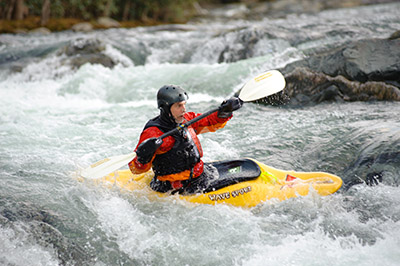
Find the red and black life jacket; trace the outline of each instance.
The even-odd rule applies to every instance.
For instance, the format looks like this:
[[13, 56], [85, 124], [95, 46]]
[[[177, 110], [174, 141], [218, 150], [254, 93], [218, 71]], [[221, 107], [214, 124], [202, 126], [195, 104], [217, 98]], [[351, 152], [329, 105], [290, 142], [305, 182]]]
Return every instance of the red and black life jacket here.
[[[161, 181], [168, 180], [182, 180], [190, 178], [190, 174], [194, 166], [201, 161], [202, 153], [202, 149], [196, 133], [191, 127], [181, 130], [172, 136], [175, 140], [173, 147], [168, 151], [162, 154], [158, 154], [154, 159], [152, 163], [152, 167], [156, 177]], [[156, 127], [164, 133], [173, 129], [170, 123], [166, 123], [158, 116], [147, 123], [144, 129], [151, 127]], [[177, 173], [180, 177], [173, 178]]]

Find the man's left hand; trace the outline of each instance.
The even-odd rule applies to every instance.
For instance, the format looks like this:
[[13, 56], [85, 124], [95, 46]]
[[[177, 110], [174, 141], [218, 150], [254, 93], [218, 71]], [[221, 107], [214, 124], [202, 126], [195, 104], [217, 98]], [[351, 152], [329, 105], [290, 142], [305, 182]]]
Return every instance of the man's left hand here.
[[229, 99], [224, 101], [219, 108], [218, 113], [218, 117], [222, 118], [226, 118], [231, 116], [233, 111], [235, 111], [241, 108], [243, 103], [243, 101], [237, 97], [232, 97]]

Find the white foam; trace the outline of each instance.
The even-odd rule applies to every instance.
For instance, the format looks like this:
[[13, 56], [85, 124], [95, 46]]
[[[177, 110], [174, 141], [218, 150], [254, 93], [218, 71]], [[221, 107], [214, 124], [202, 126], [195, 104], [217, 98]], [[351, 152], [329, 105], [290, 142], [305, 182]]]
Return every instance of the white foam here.
[[57, 258], [56, 252], [50, 246], [46, 247], [41, 246], [34, 241], [25, 230], [20, 226], [14, 223], [14, 230], [10, 227], [6, 227], [0, 226], [0, 263], [3, 265], [46, 265], [50, 266], [52, 265], [56, 266], [60, 264]]

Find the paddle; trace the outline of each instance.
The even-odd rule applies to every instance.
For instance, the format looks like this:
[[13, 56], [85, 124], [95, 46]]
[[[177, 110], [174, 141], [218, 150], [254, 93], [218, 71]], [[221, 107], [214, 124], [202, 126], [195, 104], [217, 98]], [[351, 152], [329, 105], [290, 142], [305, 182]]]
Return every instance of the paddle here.
[[[283, 90], [285, 86], [285, 80], [282, 74], [276, 70], [272, 70], [263, 73], [255, 77], [246, 83], [242, 88], [238, 97], [244, 102], [248, 102], [264, 98]], [[110, 157], [97, 162], [85, 169], [81, 170], [81, 176], [88, 179], [95, 179], [100, 178], [113, 172], [126, 165], [135, 158], [136, 154], [134, 152], [129, 154]], [[184, 128], [188, 127], [193, 124], [217, 111], [218, 111], [219, 106], [183, 124], [181, 124], [176, 128], [160, 136], [159, 139], [163, 139]]]

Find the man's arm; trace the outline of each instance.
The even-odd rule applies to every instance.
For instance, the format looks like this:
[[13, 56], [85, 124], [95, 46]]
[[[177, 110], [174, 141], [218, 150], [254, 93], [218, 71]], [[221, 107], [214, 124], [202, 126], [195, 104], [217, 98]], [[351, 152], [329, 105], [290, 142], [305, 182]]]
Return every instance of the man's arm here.
[[[218, 117], [218, 110], [207, 117], [191, 125], [198, 135], [199, 134], [210, 132], [214, 132], [219, 129], [223, 128], [226, 124], [232, 117], [232, 114], [230, 117], [224, 118]], [[187, 121], [191, 120], [198, 116], [202, 115], [191, 112], [189, 112], [185, 114], [185, 117]]]
[[130, 169], [133, 174], [140, 174], [147, 171], [151, 168], [154, 158], [157, 154], [161, 154], [166, 152], [173, 147], [175, 141], [173, 137], [168, 137], [164, 139], [161, 143], [156, 143], [158, 138], [164, 133], [156, 127], [149, 127], [143, 131], [141, 135], [138, 143], [135, 149], [137, 156], [128, 164]]

